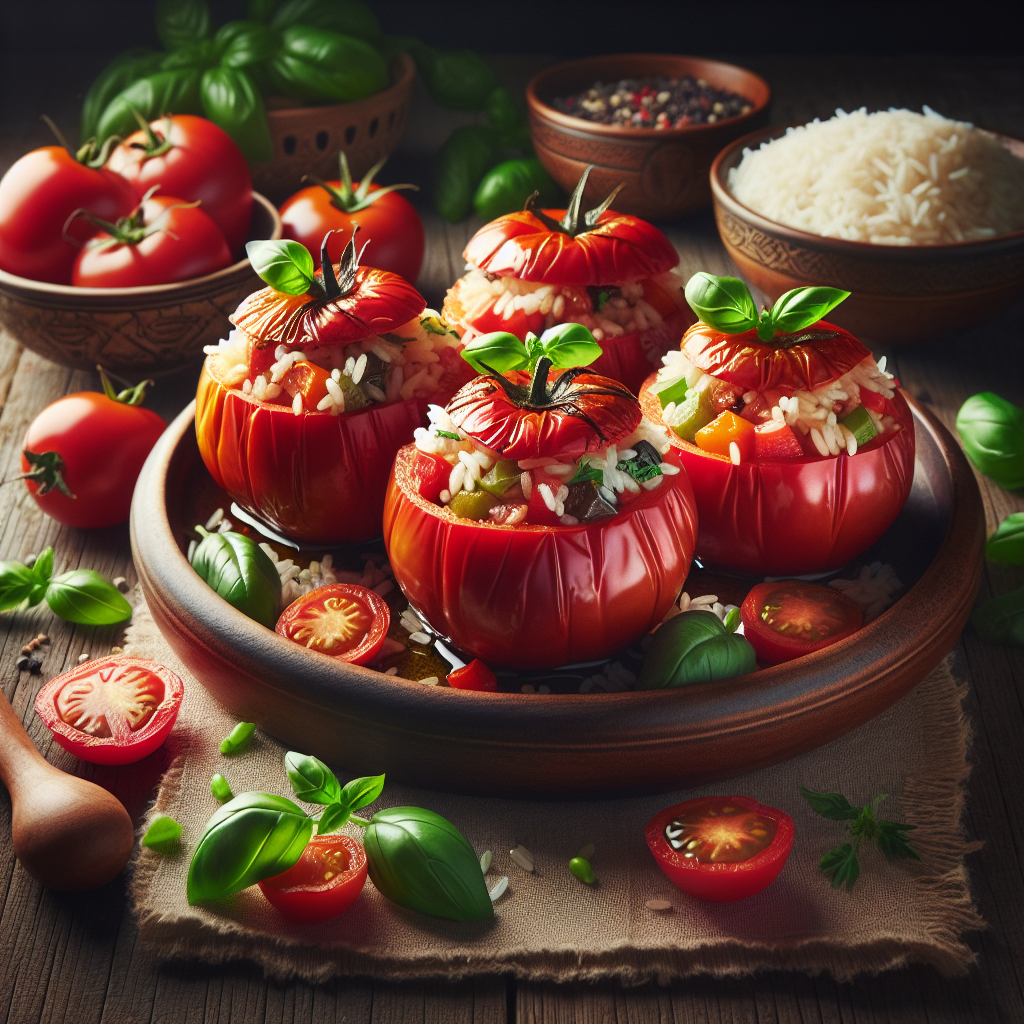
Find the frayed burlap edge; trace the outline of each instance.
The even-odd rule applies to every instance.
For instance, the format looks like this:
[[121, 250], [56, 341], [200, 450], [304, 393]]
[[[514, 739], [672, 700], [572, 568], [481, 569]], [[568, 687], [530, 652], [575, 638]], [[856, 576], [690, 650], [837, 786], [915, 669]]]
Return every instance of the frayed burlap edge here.
[[[392, 981], [445, 977], [454, 981], [482, 975], [508, 974], [522, 980], [564, 983], [613, 979], [630, 986], [655, 981], [663, 985], [688, 976], [738, 977], [765, 970], [795, 970], [811, 974], [827, 972], [840, 982], [916, 963], [930, 965], [946, 976], [964, 975], [977, 957], [963, 941], [963, 934], [987, 927], [972, 902], [964, 857], [981, 845], [965, 841], [962, 818], [969, 767], [970, 723], [961, 705], [968, 687], [956, 684], [946, 660], [921, 685], [934, 693], [921, 724], [941, 759], [931, 762], [928, 779], [909, 778], [900, 797], [909, 822], [917, 826], [912, 839], [928, 867], [920, 866], [911, 881], [923, 906], [931, 941], [908, 943], [896, 935], [849, 942], [837, 937], [771, 943], [727, 938], [675, 949], [648, 949], [626, 943], [598, 954], [569, 949], [527, 950], [512, 948], [478, 957], [423, 957], [414, 962], [388, 956], [386, 950], [371, 955], [253, 934], [230, 919], [211, 922], [139, 912], [140, 941], [166, 959], [199, 960], [212, 965], [245, 960], [259, 965], [268, 977], [281, 982], [299, 978], [316, 984], [337, 976], [359, 976]], [[186, 742], [166, 772], [149, 819], [171, 805], [176, 798], [188, 749]], [[153, 857], [137, 860], [130, 891], [135, 908], [143, 907], [158, 864]]]

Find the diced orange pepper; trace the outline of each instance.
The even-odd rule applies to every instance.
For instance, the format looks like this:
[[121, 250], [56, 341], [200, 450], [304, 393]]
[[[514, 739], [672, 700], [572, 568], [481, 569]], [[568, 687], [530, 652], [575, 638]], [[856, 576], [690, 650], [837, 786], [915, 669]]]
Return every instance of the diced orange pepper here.
[[753, 424], [729, 410], [725, 410], [709, 424], [695, 433], [695, 442], [700, 449], [730, 458], [730, 445], [733, 441], [738, 445], [741, 461], [748, 461], [753, 459], [755, 451], [755, 428]]
[[328, 394], [326, 382], [331, 374], [319, 366], [304, 361], [293, 366], [280, 381], [281, 388], [293, 399], [298, 392], [302, 395], [305, 411], [316, 411], [318, 403]]

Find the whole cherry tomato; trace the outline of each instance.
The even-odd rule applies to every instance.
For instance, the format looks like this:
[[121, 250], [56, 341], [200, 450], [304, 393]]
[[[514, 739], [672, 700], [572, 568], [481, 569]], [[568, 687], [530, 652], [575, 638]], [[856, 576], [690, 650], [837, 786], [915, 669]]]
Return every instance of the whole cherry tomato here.
[[231, 255], [222, 233], [212, 219], [200, 209], [172, 196], [155, 195], [144, 200], [130, 216], [109, 225], [87, 243], [76, 259], [72, 274], [72, 284], [83, 287], [108, 288], [149, 286], [182, 281], [212, 273], [231, 264]]
[[386, 601], [373, 591], [358, 585], [340, 583], [321, 587], [296, 599], [281, 615], [275, 627], [277, 633], [309, 649], [355, 664], [364, 664], [373, 660], [379, 651], [390, 627], [390, 614]]
[[259, 887], [269, 902], [288, 918], [306, 924], [325, 921], [342, 913], [354, 903], [362, 891], [368, 872], [367, 857], [362, 845], [350, 836], [337, 834], [314, 837], [310, 840], [298, 861], [287, 871], [259, 882]]
[[74, 220], [67, 228], [71, 241], [64, 237], [65, 225], [76, 210], [84, 209], [107, 221], [113, 221], [130, 213], [138, 201], [130, 184], [112, 171], [89, 167], [63, 147], [55, 145], [33, 150], [14, 163], [0, 181], [0, 269], [22, 277], [60, 284], [71, 284], [72, 269], [82, 242], [96, 233], [96, 227], [82, 218]]
[[120, 175], [131, 184], [139, 202], [154, 185], [160, 185], [158, 196], [175, 196], [187, 202], [199, 201], [201, 210], [215, 222], [223, 234], [231, 254], [238, 253], [248, 236], [253, 203], [250, 172], [245, 157], [229, 135], [216, 124], [201, 117], [180, 114], [160, 118], [126, 138], [110, 155], [105, 168]]
[[99, 528], [127, 521], [135, 483], [148, 454], [167, 425], [156, 413], [140, 407], [145, 385], [116, 394], [104, 374], [105, 393], [81, 392], [65, 396], [45, 408], [30, 425], [23, 443], [22, 468], [27, 487], [44, 513], [69, 527]]
[[759, 584], [750, 591], [740, 607], [745, 636], [762, 662], [775, 665], [834, 644], [860, 629], [863, 621], [862, 611], [850, 598], [833, 588], [817, 586], [793, 580]]
[[284, 237], [298, 241], [311, 252], [316, 267], [321, 266], [320, 251], [323, 238], [329, 231], [340, 229], [330, 241], [328, 249], [332, 261], [339, 260], [345, 244], [341, 231], [349, 231], [352, 224], [358, 224], [363, 232], [366, 262], [371, 266], [400, 275], [414, 284], [421, 269], [425, 239], [423, 226], [415, 207], [394, 190], [418, 187], [413, 185], [401, 184], [383, 187], [371, 181], [384, 163], [384, 159], [369, 170], [360, 182], [352, 182], [345, 154], [340, 155], [341, 178], [309, 186], [292, 195], [280, 208]]
[[695, 897], [711, 902], [727, 902], [747, 898], [765, 889], [780, 873], [792, 849], [794, 830], [793, 819], [783, 811], [762, 805], [748, 797], [726, 796], [694, 799], [662, 810], [648, 824], [645, 831], [647, 843], [659, 867], [676, 886]]
[[159, 663], [133, 657], [108, 657], [87, 662], [54, 678], [39, 691], [35, 704], [36, 712], [61, 746], [80, 759], [96, 764], [119, 765], [135, 762], [150, 754], [164, 742], [174, 726], [183, 697], [183, 683], [177, 675]]

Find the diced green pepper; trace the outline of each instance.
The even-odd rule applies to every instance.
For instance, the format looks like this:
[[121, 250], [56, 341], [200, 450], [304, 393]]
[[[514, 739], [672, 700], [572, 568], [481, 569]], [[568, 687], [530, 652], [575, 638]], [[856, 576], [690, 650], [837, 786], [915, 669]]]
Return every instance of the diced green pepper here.
[[489, 492], [477, 489], [473, 491], [461, 491], [453, 497], [450, 506], [452, 512], [459, 517], [475, 520], [481, 520], [486, 519], [491, 508], [499, 504], [499, 499]]
[[498, 497], [503, 496], [506, 491], [520, 480], [521, 474], [516, 460], [499, 460], [483, 477], [478, 484], [482, 489]]
[[666, 408], [670, 403], [680, 404], [686, 398], [688, 390], [686, 379], [684, 377], [664, 389], [657, 392], [662, 409]]
[[867, 409], [864, 406], [860, 406], [838, 422], [844, 426], [853, 434], [857, 442], [858, 447], [862, 447], [867, 444], [877, 436], [877, 431]]
[[696, 432], [715, 420], [715, 414], [709, 389], [703, 389], [698, 391], [691, 391], [677, 409], [677, 415], [681, 416], [677, 423], [671, 426], [675, 433], [686, 440], [693, 442]]

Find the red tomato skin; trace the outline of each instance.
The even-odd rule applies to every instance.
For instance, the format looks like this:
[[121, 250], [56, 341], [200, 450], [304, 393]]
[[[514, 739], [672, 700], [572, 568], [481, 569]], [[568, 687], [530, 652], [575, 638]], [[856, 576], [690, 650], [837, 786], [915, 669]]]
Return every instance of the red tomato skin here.
[[[125, 657], [109, 657], [87, 662], [54, 678], [40, 689], [35, 700], [35, 710], [58, 744], [81, 760], [100, 765], [122, 765], [136, 762], [152, 753], [164, 743], [174, 726], [182, 702], [184, 689], [181, 679], [167, 667], [145, 659]], [[97, 737], [81, 732], [64, 721], [57, 708], [57, 698], [65, 687], [112, 664], [125, 669], [137, 668], [158, 676], [164, 685], [164, 697], [144, 726], [133, 733], [130, 741], [125, 742], [112, 737]]]
[[72, 282], [75, 286], [100, 288], [143, 287], [170, 283], [205, 276], [231, 264], [231, 254], [223, 235], [213, 220], [200, 209], [182, 206], [183, 200], [170, 196], [155, 196], [141, 204], [147, 225], [161, 217], [162, 228], [145, 237], [136, 245], [118, 244], [103, 249], [102, 242], [111, 236], [103, 232], [98, 233], [79, 253], [72, 272]]
[[[349, 213], [333, 205], [329, 193], [318, 185], [302, 189], [286, 200], [280, 209], [284, 238], [298, 241], [310, 251], [317, 269], [321, 264], [321, 247], [326, 232], [338, 229], [327, 245], [331, 260], [337, 263], [351, 235], [353, 223], [359, 225], [358, 246], [366, 244], [365, 261], [368, 265], [398, 274], [414, 285], [421, 268], [425, 243], [423, 224], [414, 206], [398, 192], [387, 193], [362, 210]], [[341, 188], [339, 180], [326, 182], [333, 188]], [[369, 194], [380, 191], [380, 186], [371, 184]], [[353, 189], [360, 184], [353, 181]]]
[[369, 663], [376, 657], [382, 646], [390, 625], [390, 611], [385, 601], [375, 592], [356, 584], [331, 584], [301, 596], [285, 609], [276, 623], [275, 630], [278, 634], [294, 641], [291, 631], [296, 618], [309, 606], [320, 604], [332, 597], [339, 597], [357, 601], [368, 607], [373, 616], [371, 626], [363, 640], [351, 650], [334, 655], [327, 651], [318, 652], [339, 660], [361, 665]]
[[[837, 590], [791, 581], [782, 583], [762, 583], [753, 587], [744, 600], [740, 608], [744, 631], [744, 635], [754, 648], [758, 661], [771, 665], [783, 663], [835, 644], [858, 631], [863, 625], [861, 609], [850, 599]], [[807, 641], [785, 636], [764, 623], [760, 618], [759, 609], [766, 598], [773, 592], [786, 585], [794, 587], [799, 591], [808, 593], [813, 598], [815, 591], [826, 591], [833, 603], [846, 611], [847, 625], [829, 638], [816, 641]]]
[[484, 692], [497, 692], [497, 678], [487, 665], [478, 659], [475, 659], [467, 665], [452, 671], [448, 676], [449, 685], [454, 688]]
[[67, 231], [79, 244], [67, 241], [63, 237], [65, 222], [80, 207], [111, 223], [130, 213], [138, 203], [134, 191], [120, 176], [106, 170], [95, 170], [80, 164], [62, 146], [46, 146], [28, 153], [13, 164], [0, 181], [0, 269], [25, 278], [59, 284], [70, 284], [73, 266], [82, 243], [97, 231], [85, 218], [76, 218]]
[[762, 805], [752, 798], [729, 795], [728, 800], [752, 812], [774, 819], [778, 828], [770, 845], [747, 861], [728, 864], [705, 864], [684, 858], [670, 847], [664, 836], [664, 827], [692, 805], [702, 802], [704, 798], [685, 802], [662, 810], [646, 826], [645, 839], [659, 867], [676, 886], [691, 895], [709, 902], [730, 902], [747, 898], [760, 892], [773, 882], [782, 870], [791, 851], [794, 837], [794, 821], [785, 811]]
[[[701, 530], [696, 553], [703, 560], [756, 575], [802, 574], [838, 569], [875, 543], [889, 527], [907, 501], [913, 481], [915, 452], [913, 417], [905, 400], [898, 391], [888, 410], [903, 428], [874, 447], [868, 445], [854, 456], [790, 458], [758, 463], [750, 461], [734, 467], [728, 458], [707, 453], [667, 430], [672, 446], [687, 471], [696, 499]], [[656, 378], [652, 374], [641, 389], [640, 400], [645, 416], [661, 424], [661, 402], [648, 390]]]
[[161, 140], [169, 136], [172, 148], [157, 156], [147, 157], [142, 149], [132, 148], [136, 144], [145, 145], [147, 136], [141, 130], [131, 135], [112, 151], [105, 166], [129, 182], [138, 202], [153, 185], [160, 185], [157, 196], [176, 196], [187, 202], [200, 201], [200, 209], [216, 223], [224, 236], [231, 254], [239, 254], [248, 236], [253, 205], [251, 177], [247, 163], [239, 148], [225, 131], [211, 121], [192, 115], [174, 115], [153, 120], [149, 125]]
[[698, 524], [691, 489], [684, 472], [667, 478], [655, 491], [645, 491], [620, 514], [573, 527], [504, 526], [462, 519], [416, 494], [410, 473], [416, 449], [411, 444], [399, 451], [388, 487], [384, 517], [384, 538], [395, 576], [409, 600], [434, 628], [460, 648], [491, 665], [524, 668], [544, 668], [611, 655], [658, 624], [674, 602], [688, 572]]
[[309, 924], [325, 921], [344, 913], [358, 898], [367, 878], [367, 859], [363, 847], [352, 837], [344, 835], [313, 836], [306, 849], [342, 845], [350, 854], [350, 868], [321, 887], [290, 883], [302, 863], [302, 859], [294, 866], [281, 874], [258, 882], [259, 888], [270, 903], [285, 916], [297, 922]]
[[[21, 448], [37, 453], [56, 451], [64, 461], [63, 478], [76, 498], [70, 499], [55, 488], [43, 496], [36, 481], [26, 480], [25, 485], [45, 514], [67, 526], [89, 529], [116, 525], [128, 519], [135, 482], [149, 453], [167, 425], [154, 411], [117, 402], [98, 392], [81, 392], [65, 396], [44, 409], [29, 427]], [[28, 472], [31, 467], [24, 455], [21, 460], [22, 472]]]

